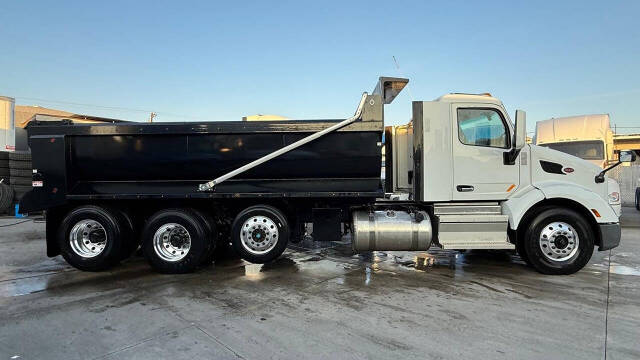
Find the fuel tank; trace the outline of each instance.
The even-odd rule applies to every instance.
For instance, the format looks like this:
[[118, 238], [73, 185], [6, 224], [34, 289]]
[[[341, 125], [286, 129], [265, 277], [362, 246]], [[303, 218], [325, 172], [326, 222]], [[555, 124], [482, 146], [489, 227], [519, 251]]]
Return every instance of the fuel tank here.
[[352, 227], [353, 231], [352, 246], [355, 251], [370, 251], [374, 250], [389, 251], [397, 250], [408, 251], [423, 251], [428, 249], [432, 241], [432, 227], [429, 215], [425, 211], [409, 212], [394, 210], [379, 210], [371, 212], [363, 210], [353, 212], [352, 220]]

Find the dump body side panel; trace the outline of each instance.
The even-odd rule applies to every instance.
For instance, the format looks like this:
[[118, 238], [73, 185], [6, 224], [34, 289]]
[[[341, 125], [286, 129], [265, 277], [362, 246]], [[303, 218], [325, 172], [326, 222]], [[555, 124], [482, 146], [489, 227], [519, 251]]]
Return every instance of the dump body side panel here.
[[[227, 122], [223, 124], [213, 123], [189, 124], [59, 125], [34, 126], [28, 130], [35, 163], [51, 163], [53, 168], [41, 173], [44, 188], [34, 188], [25, 207], [32, 210], [47, 208], [52, 204], [51, 194], [43, 192], [45, 188], [55, 180], [59, 192], [56, 196], [65, 199], [170, 198], [195, 198], [260, 196], [321, 197], [351, 196], [374, 197], [382, 193], [380, 177], [382, 128], [381, 122], [356, 123], [340, 131], [331, 133], [271, 160], [216, 186], [213, 192], [198, 192], [198, 184], [213, 179], [335, 123], [337, 121], [302, 121], [290, 124]], [[56, 148], [46, 141], [51, 138], [60, 138], [65, 145]]]

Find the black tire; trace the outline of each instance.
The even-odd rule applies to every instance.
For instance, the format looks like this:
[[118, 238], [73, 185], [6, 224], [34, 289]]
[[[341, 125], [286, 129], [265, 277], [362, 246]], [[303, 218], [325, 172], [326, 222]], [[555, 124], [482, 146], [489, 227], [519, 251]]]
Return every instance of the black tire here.
[[[120, 254], [122, 246], [122, 238], [125, 231], [119, 217], [107, 209], [102, 207], [90, 205], [86, 205], [74, 209], [68, 213], [62, 221], [58, 229], [58, 245], [62, 255], [69, 264], [78, 269], [86, 271], [100, 271], [105, 270], [117, 264], [120, 259]], [[91, 220], [95, 221], [101, 225], [104, 231], [96, 230], [94, 234], [96, 235], [96, 241], [100, 240], [103, 233], [105, 236], [105, 245], [103, 250], [98, 255], [91, 257], [83, 256], [73, 249], [71, 243], [71, 232], [76, 224], [86, 220]], [[92, 242], [87, 245], [95, 244]], [[87, 236], [92, 236], [91, 233]]]
[[[11, 177], [25, 177], [31, 179], [32, 177], [32, 170], [22, 169], [10, 169], [10, 171], [9, 172]], [[0, 170], [1, 172], [1, 168]]]
[[[589, 261], [594, 251], [595, 235], [586, 219], [581, 214], [569, 209], [554, 207], [543, 211], [533, 218], [526, 231], [524, 241], [525, 249], [532, 266], [540, 273], [552, 275], [563, 275], [572, 274], [583, 268]], [[547, 229], [559, 229], [560, 233], [555, 232], [550, 237], [550, 241], [557, 233], [556, 246], [560, 238], [563, 242], [563, 247], [555, 247], [553, 242], [549, 243], [548, 247], [540, 241]], [[568, 258], [564, 259], [552, 260], [541, 251], [543, 246], [549, 250], [549, 254], [566, 249]], [[575, 240], [570, 234], [573, 233], [578, 236], [578, 246], [573, 245]], [[550, 227], [554, 223], [565, 223], [564, 229], [562, 224]], [[562, 235], [561, 231], [566, 228], [566, 224], [570, 226]]]
[[0, 165], [0, 177], [3, 177], [8, 178], [10, 175], [10, 169], [5, 167], [1, 167]]
[[124, 210], [116, 209], [111, 208], [110, 210], [117, 216], [123, 225], [123, 237], [122, 235], [123, 242], [120, 254], [120, 260], [124, 260], [132, 256], [135, 251], [140, 247], [140, 243], [139, 234], [136, 230], [136, 227], [130, 215]]
[[32, 158], [32, 157], [30, 152], [9, 152], [9, 157], [8, 155], [9, 160], [18, 161], [24, 161], [31, 162]]
[[0, 151], [0, 162], [1, 164], [3, 160], [8, 160], [9, 158], [9, 153], [5, 151]]
[[[196, 211], [196, 212], [202, 219], [207, 226], [207, 231], [210, 233], [207, 235], [208, 243], [208, 247], [207, 254], [202, 260], [201, 265], [210, 265], [216, 258], [217, 251], [220, 244], [218, 240], [219, 238], [220, 232], [213, 217], [207, 213]], [[224, 246], [224, 244], [221, 245]]]
[[30, 170], [32, 169], [32, 165], [31, 161], [18, 161], [10, 160], [9, 163], [9, 168], [12, 169], [25, 169]]
[[[148, 219], [144, 227], [142, 239], [142, 247], [144, 255], [154, 270], [161, 273], [174, 274], [193, 272], [201, 263], [208, 252], [208, 232], [207, 227], [199, 216], [191, 210], [187, 209], [169, 209], [157, 212]], [[169, 261], [163, 257], [160, 250], [156, 250], [154, 244], [154, 237], [157, 231], [164, 225], [170, 223], [178, 224], [184, 228], [190, 237], [190, 247], [186, 253], [182, 258], [175, 261]], [[177, 255], [173, 249], [169, 248], [173, 253]], [[177, 240], [183, 240], [183, 237]]]
[[531, 261], [528, 256], [526, 252], [526, 250], [524, 238], [518, 238], [516, 242], [516, 251], [520, 257], [528, 266], [532, 266]]
[[636, 209], [640, 211], [640, 187], [637, 187], [635, 193], [635, 205]]
[[[286, 218], [279, 210], [274, 207], [266, 205], [257, 205], [248, 208], [239, 213], [236, 217], [232, 225], [231, 236], [231, 242], [235, 251], [245, 260], [254, 263], [266, 263], [274, 260], [282, 254], [286, 248], [290, 234], [290, 228]], [[277, 226], [278, 233], [277, 234], [275, 244], [263, 253], [251, 252], [243, 243], [242, 239], [243, 225], [246, 226], [245, 221], [257, 216], [266, 218]], [[258, 236], [262, 236], [261, 229], [257, 229], [253, 232]], [[258, 241], [265, 241], [260, 239], [254, 238]], [[269, 232], [265, 237], [270, 235]]]
[[12, 176], [9, 180], [12, 185], [17, 186], [31, 187], [32, 185], [32, 178], [30, 177], [16, 177]]
[[14, 193], [12, 188], [9, 186], [5, 184], [0, 184], [0, 213], [2, 213], [6, 211], [9, 211], [13, 202], [14, 197]]

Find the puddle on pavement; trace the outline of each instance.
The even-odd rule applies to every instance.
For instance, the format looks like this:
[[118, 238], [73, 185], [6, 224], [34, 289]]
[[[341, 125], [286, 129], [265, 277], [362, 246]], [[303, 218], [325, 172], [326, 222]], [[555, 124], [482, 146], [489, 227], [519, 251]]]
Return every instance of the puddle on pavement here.
[[[429, 273], [435, 271], [439, 274], [454, 278], [459, 278], [472, 269], [482, 272], [488, 265], [493, 267], [517, 264], [520, 259], [505, 252], [475, 251], [457, 251], [432, 249], [427, 252], [392, 251], [387, 252], [375, 251], [356, 254], [351, 249], [350, 244], [343, 242], [328, 242], [321, 244], [311, 242], [310, 247], [305, 247], [306, 243], [295, 244], [281, 257], [275, 261], [267, 264], [252, 264], [238, 259], [217, 261], [213, 268], [194, 274], [194, 278], [185, 282], [199, 282], [204, 277], [214, 276], [220, 280], [241, 277], [253, 281], [262, 281], [268, 279], [280, 281], [293, 275], [306, 277], [310, 276], [316, 279], [330, 279], [331, 282], [339, 285], [347, 283], [351, 279], [365, 285], [371, 284], [376, 276], [394, 276], [404, 271], [410, 271], [418, 273]], [[0, 283], [0, 297], [9, 297], [26, 295], [48, 290], [72, 287], [77, 288], [103, 289], [118, 286], [117, 282], [124, 282], [129, 278], [157, 277], [141, 259], [132, 263], [125, 263], [113, 272], [97, 275], [85, 274], [80, 276], [75, 272], [67, 274], [44, 274]], [[612, 272], [627, 275], [640, 275], [640, 270], [619, 266], [612, 268]], [[511, 266], [510, 270], [517, 270], [523, 266]]]
[[[251, 280], [259, 280], [264, 279], [270, 275], [287, 274], [288, 276], [295, 273], [301, 272], [320, 275], [327, 274], [329, 275], [341, 273], [351, 268], [350, 264], [345, 264], [325, 257], [321, 255], [309, 255], [302, 253], [287, 253], [273, 262], [264, 264], [256, 264], [246, 263], [242, 266], [244, 270], [243, 276]], [[221, 268], [220, 271], [227, 271]]]
[[[601, 271], [606, 273], [608, 271], [613, 274], [622, 275], [640, 276], [640, 268], [623, 265], [615, 262], [611, 262], [608, 266], [605, 261], [605, 263], [594, 263], [589, 266], [596, 267], [603, 270]], [[601, 273], [594, 271], [592, 270], [593, 273]], [[586, 268], [582, 271], [588, 270]]]
[[284, 270], [289, 273], [298, 271], [298, 266], [296, 262], [290, 258], [286, 257], [281, 257], [270, 263], [262, 264], [248, 264], [244, 265], [244, 276], [249, 279], [254, 280], [258, 280], [264, 278], [266, 273], [271, 271]]
[[264, 274], [261, 272], [262, 268], [262, 264], [250, 264], [244, 266], [244, 276], [249, 279], [254, 280], [258, 280], [264, 277]]
[[156, 276], [142, 260], [135, 260], [120, 266], [112, 270], [98, 273], [88, 272], [83, 272], [67, 267], [54, 272], [45, 272], [35, 275], [20, 276], [20, 274], [29, 274], [31, 272], [23, 270], [12, 279], [4, 280], [0, 282], [0, 298], [5, 297], [13, 297], [22, 296], [47, 291], [57, 291], [73, 289], [84, 289], [87, 291], [100, 291], [119, 287], [128, 280], [133, 279], [139, 280], [145, 277], [152, 276]]
[[613, 264], [613, 262], [609, 268], [611, 273], [619, 275], [625, 275], [640, 276], [640, 269], [632, 267], [621, 265]]
[[[465, 269], [471, 267], [479, 269], [484, 265], [497, 266], [508, 264], [525, 265], [517, 255], [504, 251], [479, 250], [455, 251], [433, 248], [426, 252], [392, 251], [375, 251], [360, 253], [354, 253], [351, 249], [349, 242], [326, 242], [322, 244], [311, 242], [305, 240], [291, 248], [295, 251], [304, 251], [310, 253], [310, 258], [298, 261], [302, 270], [308, 266], [304, 262], [320, 262], [325, 259], [330, 262], [348, 263], [357, 266], [363, 266], [365, 283], [371, 280], [371, 274], [382, 270], [394, 272], [401, 269], [426, 272], [436, 269], [444, 269], [455, 270], [457, 276], [464, 273]], [[368, 273], [366, 267], [370, 266]]]
[[26, 295], [35, 293], [43, 291], [47, 289], [47, 281], [46, 277], [37, 276], [37, 277], [8, 281], [4, 283], [0, 284], [0, 297], [13, 297]]
[[431, 252], [423, 252], [416, 254], [411, 253], [398, 255], [394, 254], [392, 256], [394, 263], [402, 267], [409, 268], [419, 271], [426, 271], [437, 268], [445, 268], [452, 269], [461, 268], [467, 265], [467, 254], [461, 252], [436, 250]]

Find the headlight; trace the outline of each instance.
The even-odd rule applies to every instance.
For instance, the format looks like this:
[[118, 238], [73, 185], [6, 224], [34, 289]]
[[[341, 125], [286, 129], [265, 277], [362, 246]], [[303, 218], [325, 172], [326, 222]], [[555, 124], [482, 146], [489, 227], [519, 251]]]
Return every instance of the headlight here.
[[608, 203], [611, 204], [619, 205], [621, 201], [620, 191], [620, 187], [617, 181], [613, 180], [615, 179], [608, 178], [607, 183]]
[[616, 204], [620, 202], [620, 193], [615, 191], [608, 194], [608, 202], [611, 204]]

